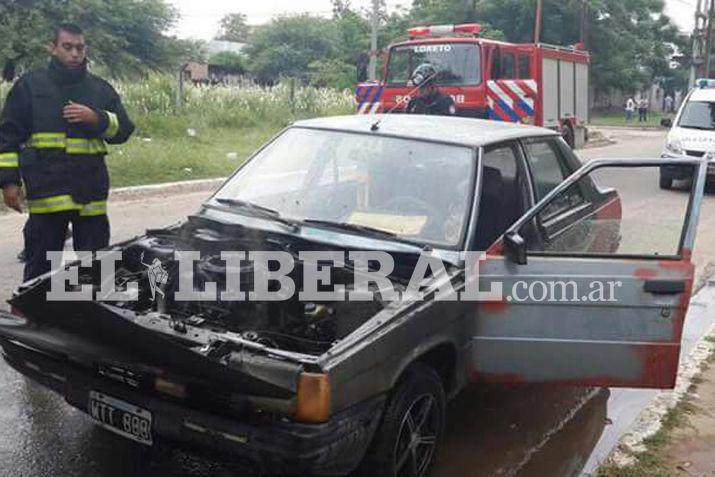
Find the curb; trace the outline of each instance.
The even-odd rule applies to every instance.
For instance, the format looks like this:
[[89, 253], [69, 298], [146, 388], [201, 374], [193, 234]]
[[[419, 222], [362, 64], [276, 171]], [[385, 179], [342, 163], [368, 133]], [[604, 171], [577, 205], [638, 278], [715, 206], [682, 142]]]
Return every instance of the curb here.
[[653, 131], [668, 130], [668, 128], [657, 126], [637, 126], [601, 125], [588, 125], [589, 129], [596, 129], [594, 130], [603, 129], [613, 129], [635, 131]]
[[223, 178], [205, 179], [182, 181], [147, 185], [118, 188], [110, 190], [109, 197], [109, 201], [124, 201], [163, 195], [172, 195], [180, 193], [188, 193], [214, 190], [228, 178], [224, 177]]
[[594, 128], [589, 129], [589, 139], [581, 149], [592, 149], [606, 146], [614, 144], [619, 142], [605, 134], [605, 133]]
[[[109, 196], [109, 200], [119, 202], [135, 200], [157, 196], [167, 195], [175, 195], [181, 193], [208, 192], [213, 191], [225, 181], [227, 177], [222, 178], [204, 179], [172, 182], [110, 189]], [[0, 216], [10, 213], [0, 202]]]
[[591, 141], [587, 142], [585, 146], [580, 149], [594, 149], [611, 145], [618, 143], [618, 141], [611, 139], [607, 138], [603, 138], [595, 141]]

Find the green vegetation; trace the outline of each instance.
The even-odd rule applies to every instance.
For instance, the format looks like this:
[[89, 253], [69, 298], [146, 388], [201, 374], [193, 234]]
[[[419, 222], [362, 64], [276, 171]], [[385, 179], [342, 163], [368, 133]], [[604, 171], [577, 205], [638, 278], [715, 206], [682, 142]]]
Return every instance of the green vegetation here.
[[[580, 28], [583, 18], [587, 19], [588, 33], [585, 44], [592, 55], [591, 81], [599, 92], [614, 88], [631, 92], [646, 89], [656, 81], [668, 90], [684, 88], [690, 41], [663, 12], [664, 2], [660, 0], [634, 0], [626, 2], [619, 0], [564, 0], [544, 2], [543, 23], [541, 41], [557, 45], [572, 45], [582, 40]], [[347, 67], [335, 67], [332, 72], [354, 67], [358, 55], [369, 50], [369, 23], [365, 12], [352, 7], [350, 0], [333, 0], [333, 20], [305, 14], [279, 17], [254, 29], [248, 37], [248, 69], [263, 81], [273, 80], [283, 75], [299, 77], [305, 80], [339, 87], [348, 75], [329, 74], [332, 68], [316, 68], [314, 62], [340, 62]], [[479, 22], [484, 28], [482, 36], [520, 43], [533, 42], [536, 0], [414, 0], [410, 7], [387, 14], [383, 11], [379, 40], [380, 49], [398, 40], [407, 39], [406, 29], [413, 25]], [[673, 60], [680, 62], [678, 69], [671, 66]]]
[[[266, 140], [294, 120], [311, 117], [354, 113], [353, 94], [330, 89], [320, 89], [309, 87], [295, 87], [291, 100], [291, 88], [286, 84], [267, 89], [260, 88], [198, 87], [187, 85], [185, 90], [184, 105], [179, 113], [175, 111], [176, 84], [172, 76], [156, 74], [141, 82], [115, 82], [115, 86], [122, 96], [130, 115], [137, 125], [134, 137], [125, 145], [110, 147], [110, 154], [107, 159], [114, 187], [224, 176], [229, 174]], [[0, 97], [5, 98], [10, 85], [0, 83]]]
[[[101, 65], [114, 76], [143, 75], [151, 71], [174, 69], [189, 58], [207, 59], [200, 42], [179, 40], [167, 34], [178, 19], [178, 13], [167, 0], [34, 0], [7, 0], [0, 3], [0, 67], [30, 67], [43, 61], [53, 25], [62, 21], [74, 21], [86, 29], [93, 62]], [[558, 45], [573, 45], [581, 40], [581, 25], [588, 25], [586, 44], [592, 55], [592, 82], [599, 92], [613, 88], [629, 91], [645, 89], [656, 81], [669, 91], [684, 87], [689, 58], [690, 41], [663, 12], [663, 0], [563, 0], [544, 2], [543, 23], [541, 41]], [[341, 88], [356, 81], [356, 60], [369, 51], [370, 25], [368, 12], [353, 5], [350, 0], [331, 0], [333, 14], [331, 19], [309, 14], [281, 15], [260, 26], [248, 25], [245, 13], [232, 12], [224, 16], [217, 26], [216, 39], [246, 43], [243, 68], [263, 84], [274, 84], [287, 76], [299, 79], [304, 84], [317, 84]], [[482, 36], [520, 43], [533, 41], [536, 0], [414, 0], [410, 6], [381, 12], [378, 48], [383, 48], [396, 41], [406, 39], [406, 29], [412, 25], [478, 22], [484, 27]]]
[[[619, 467], [612, 465], [606, 465], [601, 467], [595, 477], [677, 477], [684, 474], [680, 472], [674, 472], [670, 467], [665, 455], [666, 448], [673, 442], [674, 432], [688, 425], [689, 416], [697, 412], [703, 412], [695, 403], [695, 394], [699, 385], [703, 382], [702, 374], [715, 364], [715, 352], [712, 352], [700, 367], [700, 373], [693, 377], [688, 391], [680, 402], [673, 408], [668, 411], [662, 420], [661, 428], [652, 436], [644, 440], [646, 451], [635, 456], [635, 461], [631, 466]], [[705, 340], [713, 343], [715, 340], [711, 337], [706, 337]]]
[[247, 24], [247, 18], [245, 14], [237, 13], [231, 13], [224, 16], [220, 21], [219, 26], [219, 30], [216, 36], [217, 40], [229, 41], [233, 42], [244, 43], [248, 41], [251, 33], [251, 26]]
[[647, 451], [635, 456], [635, 463], [624, 467], [619, 467], [612, 465], [601, 466], [596, 477], [677, 477], [674, 473], [670, 470], [664, 457], [663, 452], [672, 439], [673, 432], [687, 423], [688, 416], [696, 411], [691, 394], [687, 394], [679, 404], [667, 412], [662, 421], [662, 428], [652, 436], [644, 440]]
[[[652, 112], [648, 114], [648, 120], [644, 123], [639, 123], [637, 111], [634, 114], [633, 119], [630, 123], [626, 123], [624, 113], [597, 113], [593, 112], [590, 119], [590, 124], [594, 126], [623, 126], [638, 127], [643, 126], [656, 127], [660, 127], [660, 121], [663, 116], [658, 113]], [[668, 116], [672, 117], [673, 115]]]
[[188, 86], [185, 91], [184, 106], [179, 114], [174, 111], [175, 84], [172, 77], [154, 76], [141, 83], [124, 83], [117, 85], [127, 107], [137, 125], [135, 136], [128, 144], [114, 149], [108, 159], [113, 186], [119, 186], [224, 176], [229, 174], [266, 140], [294, 120], [311, 117], [353, 113], [354, 99], [350, 93], [327, 89], [300, 87], [294, 89], [292, 98], [290, 85], [280, 85], [269, 89], [255, 88], [213, 88]]
[[74, 0], [70, 1], [44, 0], [5, 0], [0, 3], [0, 69], [16, 67], [30, 68], [44, 62], [46, 57], [46, 46], [52, 41], [53, 27], [62, 22], [73, 22], [81, 25], [86, 32], [92, 60], [115, 75], [125, 75], [171, 67], [180, 63], [187, 44], [166, 34], [179, 17], [177, 11], [165, 0]]

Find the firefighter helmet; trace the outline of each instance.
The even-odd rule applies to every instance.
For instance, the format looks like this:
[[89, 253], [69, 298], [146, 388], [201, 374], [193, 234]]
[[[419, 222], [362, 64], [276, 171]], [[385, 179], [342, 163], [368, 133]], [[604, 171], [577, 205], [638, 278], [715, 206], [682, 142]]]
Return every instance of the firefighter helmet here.
[[433, 65], [429, 63], [422, 63], [416, 68], [412, 74], [411, 79], [412, 84], [417, 87], [423, 87], [433, 83], [436, 79], [437, 71]]

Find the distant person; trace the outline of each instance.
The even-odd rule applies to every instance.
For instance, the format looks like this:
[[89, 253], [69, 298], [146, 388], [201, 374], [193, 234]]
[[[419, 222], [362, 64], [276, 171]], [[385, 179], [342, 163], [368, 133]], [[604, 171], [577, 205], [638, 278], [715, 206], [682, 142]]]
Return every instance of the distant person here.
[[360, 83], [367, 81], [369, 76], [368, 72], [370, 59], [370, 56], [368, 52], [361, 52], [358, 56], [356, 60], [357, 82]]
[[647, 122], [648, 118], [649, 100], [644, 96], [638, 102], [638, 108], [639, 120], [638, 118], [639, 123]]
[[668, 95], [665, 96], [664, 101], [664, 107], [665, 113], [670, 113], [674, 112], [674, 102], [673, 97], [668, 94]]
[[410, 82], [417, 88], [418, 92], [409, 102], [407, 106], [406, 112], [410, 114], [441, 115], [451, 116], [456, 114], [456, 108], [453, 100], [451, 96], [440, 91], [436, 86], [437, 72], [433, 66], [427, 62], [418, 66], [414, 71], [411, 77]]
[[116, 144], [125, 142], [133, 132], [134, 126], [128, 117], [117, 93], [107, 82], [87, 72], [87, 48], [82, 30], [74, 24], [63, 24], [55, 29], [53, 39], [49, 46], [51, 57], [48, 65], [22, 76], [12, 87], [0, 115], [0, 180], [5, 206], [22, 212], [22, 182], [26, 188], [29, 218], [24, 228], [25, 256], [24, 280], [29, 280], [50, 270], [51, 264], [47, 259], [47, 252], [63, 250], [68, 227], [71, 222], [74, 249], [78, 251], [96, 251], [108, 246], [110, 234], [106, 205], [109, 188], [109, 177], [104, 158], [107, 153], [106, 142]]
[[625, 118], [626, 124], [630, 124], [632, 121], [636, 106], [635, 107], [635, 103], [634, 98], [630, 97], [626, 100], [624, 109], [625, 113]]

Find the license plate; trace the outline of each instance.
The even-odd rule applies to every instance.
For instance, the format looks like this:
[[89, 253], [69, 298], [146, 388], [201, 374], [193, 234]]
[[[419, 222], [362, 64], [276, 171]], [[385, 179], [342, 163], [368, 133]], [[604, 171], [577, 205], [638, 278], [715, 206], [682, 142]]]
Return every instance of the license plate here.
[[117, 434], [145, 445], [153, 445], [152, 432], [152, 413], [147, 410], [97, 391], [90, 391], [88, 409], [90, 416], [103, 427]]

